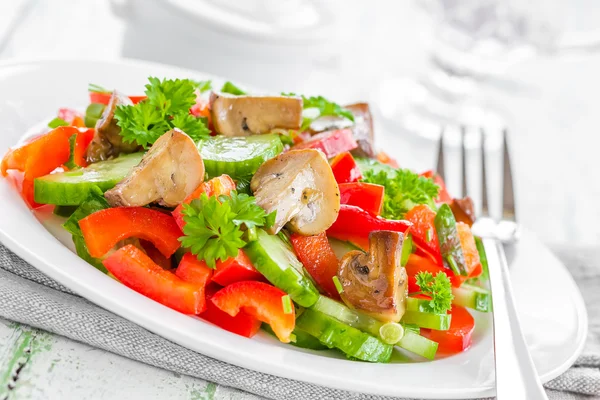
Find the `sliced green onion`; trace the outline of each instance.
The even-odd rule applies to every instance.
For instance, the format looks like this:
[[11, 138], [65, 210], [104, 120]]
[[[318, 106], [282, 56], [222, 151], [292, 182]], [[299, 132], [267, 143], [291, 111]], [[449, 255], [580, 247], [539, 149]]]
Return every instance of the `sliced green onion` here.
[[48, 127], [52, 128], [53, 129], [57, 128], [61, 126], [67, 126], [70, 124], [61, 118], [57, 117], [56, 117], [48, 123]]
[[455, 275], [462, 275], [460, 272], [457, 264], [456, 261], [452, 255], [447, 255], [446, 260], [448, 263], [451, 269]]
[[293, 312], [293, 308], [290, 296], [289, 295], [285, 295], [281, 297], [283, 308], [285, 314], [290, 314]]
[[412, 238], [410, 234], [405, 237], [402, 245], [401, 260], [401, 265], [404, 266], [407, 264], [409, 257], [412, 252], [413, 243]]
[[431, 228], [427, 230], [426, 235], [426, 240], [427, 242], [431, 242], [433, 238], [433, 231]]
[[257, 240], [258, 238], [257, 228], [256, 227], [252, 227], [246, 231], [247, 235], [248, 242], [252, 242]]
[[337, 290], [339, 294], [343, 293], [343, 287], [340, 281], [339, 280], [338, 276], [333, 276], [333, 278], [332, 279]]
[[101, 86], [96, 84], [91, 83], [89, 84], [88, 85], [88, 90], [89, 92], [104, 93], [112, 93], [112, 91], [108, 90]]
[[382, 325], [379, 330], [379, 335], [382, 340], [386, 343], [391, 344], [395, 344], [401, 340], [404, 335], [404, 328], [399, 323], [389, 322]]

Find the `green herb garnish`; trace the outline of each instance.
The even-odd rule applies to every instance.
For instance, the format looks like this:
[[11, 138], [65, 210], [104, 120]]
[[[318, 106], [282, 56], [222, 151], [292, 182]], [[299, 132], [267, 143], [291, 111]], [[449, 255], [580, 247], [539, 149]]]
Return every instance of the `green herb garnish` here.
[[411, 293], [411, 295], [418, 294], [422, 294], [430, 297], [430, 300], [424, 304], [428, 309], [427, 311], [437, 314], [444, 314], [451, 309], [453, 297], [451, 284], [446, 274], [442, 272], [438, 272], [435, 277], [429, 272], [420, 271], [416, 276], [416, 284], [420, 287], [420, 291], [415, 293]]

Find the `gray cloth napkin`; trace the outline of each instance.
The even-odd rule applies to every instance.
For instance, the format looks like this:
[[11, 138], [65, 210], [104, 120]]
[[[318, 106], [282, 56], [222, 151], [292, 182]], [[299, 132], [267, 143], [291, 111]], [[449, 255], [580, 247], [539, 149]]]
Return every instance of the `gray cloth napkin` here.
[[[67, 288], [47, 277], [0, 244], [0, 317], [55, 333], [122, 356], [161, 368], [229, 386], [271, 399], [294, 400], [314, 399], [319, 400], [347, 399], [358, 400], [392, 400], [392, 398], [338, 390], [261, 373], [231, 365], [184, 348], [152, 333], [129, 321], [107, 311], [78, 296]], [[555, 251], [569, 268], [579, 285], [586, 301], [590, 318], [590, 328], [586, 348], [573, 367], [561, 376], [546, 384], [549, 398], [555, 400], [572, 400], [600, 398], [600, 250], [559, 248]]]

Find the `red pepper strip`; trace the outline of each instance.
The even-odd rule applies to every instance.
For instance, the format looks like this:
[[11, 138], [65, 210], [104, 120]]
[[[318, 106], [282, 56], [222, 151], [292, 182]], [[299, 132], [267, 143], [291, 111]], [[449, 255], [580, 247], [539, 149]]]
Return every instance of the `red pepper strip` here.
[[217, 260], [215, 272], [212, 278], [212, 280], [222, 286], [227, 286], [233, 283], [241, 281], [259, 281], [264, 280], [263, 275], [257, 271], [245, 253], [240, 249], [236, 257], [232, 257], [224, 261]]
[[78, 133], [76, 138], [74, 151], [73, 158], [74, 163], [79, 166], [84, 167], [89, 166], [86, 157], [87, 149], [93, 138], [96, 129], [90, 128], [88, 129], [82, 130]]
[[85, 127], [84, 119], [81, 113], [76, 110], [68, 108], [60, 108], [58, 112], [58, 118], [60, 118], [66, 122], [71, 126], [80, 127]]
[[443, 354], [447, 355], [459, 353], [468, 349], [472, 343], [472, 337], [475, 322], [473, 317], [464, 307], [453, 305], [452, 309], [449, 313], [452, 317], [449, 330], [445, 331], [429, 330], [430, 331], [422, 330], [422, 334], [432, 340], [438, 343], [438, 354]]
[[337, 275], [338, 265], [338, 260], [330, 245], [325, 232], [314, 236], [303, 236], [295, 233], [291, 235], [290, 239], [298, 257], [308, 272], [320, 288], [330, 297], [337, 299], [341, 299], [332, 278]]
[[377, 160], [382, 163], [390, 166], [394, 168], [399, 168], [399, 165], [397, 161], [389, 156], [388, 154], [382, 151], [376, 155]]
[[293, 303], [291, 306], [291, 312], [287, 314], [284, 311], [282, 297], [287, 294], [279, 289], [266, 283], [253, 281], [245, 281], [232, 284], [222, 289], [213, 296], [211, 300], [218, 308], [232, 316], [236, 315], [242, 310], [261, 321], [269, 324], [279, 340], [285, 343], [290, 342], [290, 336], [295, 326], [295, 313]]
[[[102, 93], [96, 92], [89, 92], [90, 102], [93, 103], [98, 103], [106, 105], [108, 105], [110, 99], [113, 93], [109, 92]], [[128, 96], [133, 103], [136, 104], [145, 99], [146, 99], [146, 96]]]
[[[227, 175], [225, 174], [205, 182], [201, 183], [195, 191], [184, 200], [183, 204], [188, 204], [193, 200], [199, 198], [202, 193], [206, 193], [208, 197], [213, 196], [229, 195], [230, 192], [236, 188], [235, 182]], [[172, 214], [177, 224], [183, 232], [185, 224], [183, 217], [183, 205], [179, 204], [172, 213]]]
[[419, 175], [428, 178], [432, 178], [436, 184], [440, 187], [440, 191], [436, 200], [437, 203], [450, 203], [452, 200], [452, 198], [448, 192], [445, 183], [441, 177], [436, 173], [431, 170], [424, 172]]
[[[200, 261], [196, 256], [188, 252], [183, 256], [175, 273], [177, 277], [178, 277], [184, 281], [196, 285], [202, 289], [204, 294], [206, 287], [210, 281], [214, 271], [206, 265], [205, 261]], [[206, 310], [206, 301], [202, 304], [201, 311], [197, 313], [199, 314]]]
[[200, 317], [230, 332], [249, 338], [253, 337], [260, 329], [261, 325], [261, 321], [243, 311], [241, 311], [233, 317], [220, 309], [211, 301], [212, 297], [222, 288], [214, 283], [208, 285], [206, 289], [206, 311], [200, 315]]
[[355, 206], [342, 204], [337, 219], [334, 223], [327, 231], [327, 235], [343, 240], [348, 240], [364, 248], [368, 249], [368, 240], [369, 234], [373, 231], [384, 230], [408, 233], [412, 225], [410, 222], [403, 220], [390, 220], [375, 216]]
[[173, 268], [172, 265], [171, 258], [165, 257], [151, 242], [141, 239], [139, 240], [142, 248], [145, 252], [152, 260], [156, 264], [162, 268], [166, 270], [170, 270]]
[[133, 245], [126, 245], [109, 256], [103, 263], [107, 270], [126, 286], [168, 307], [185, 314], [197, 314], [201, 312], [205, 303], [204, 287], [183, 281], [171, 272], [166, 271], [152, 261], [144, 252]]
[[91, 257], [101, 258], [120, 241], [132, 237], [140, 238], [152, 242], [165, 257], [170, 257], [180, 246], [179, 239], [181, 232], [172, 216], [156, 210], [142, 207], [120, 207], [100, 210], [79, 221], [82, 232]]
[[37, 137], [18, 148], [9, 150], [2, 160], [0, 170], [2, 176], [6, 176], [9, 169], [18, 170], [24, 172], [22, 191], [24, 197], [33, 208], [40, 206], [34, 202], [33, 189], [33, 183], [34, 179], [48, 174], [68, 161], [70, 153], [69, 137], [79, 132], [78, 128], [67, 126], [61, 126], [43, 135]]
[[428, 205], [417, 205], [407, 212], [405, 216], [406, 220], [410, 221], [413, 225], [411, 232], [415, 245], [420, 249], [422, 253], [428, 256], [431, 260], [440, 265], [443, 265], [442, 257], [439, 244], [437, 233], [434, 222], [436, 214]]
[[344, 152], [334, 157], [330, 164], [335, 178], [338, 184], [344, 183], [355, 182], [362, 179], [362, 174], [360, 169], [357, 165], [352, 155], [348, 152]]
[[294, 146], [294, 149], [304, 149], [308, 148], [320, 150], [324, 152], [327, 158], [331, 158], [341, 153], [352, 150], [358, 147], [358, 145], [353, 136], [352, 129], [340, 129], [323, 132], [314, 136], [309, 140], [301, 143]]
[[385, 188], [384, 186], [374, 184], [359, 182], [352, 183], [339, 183], [340, 197], [341, 204], [351, 205], [356, 206], [374, 215], [380, 215], [383, 207]]

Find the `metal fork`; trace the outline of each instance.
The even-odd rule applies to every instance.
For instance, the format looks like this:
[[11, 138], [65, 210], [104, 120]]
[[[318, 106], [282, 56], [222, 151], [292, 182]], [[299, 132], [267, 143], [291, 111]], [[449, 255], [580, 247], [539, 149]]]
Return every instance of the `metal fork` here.
[[[484, 132], [481, 129], [481, 150], [482, 175], [481, 188], [482, 208], [481, 215], [477, 218], [474, 228], [483, 238], [484, 247], [488, 257], [490, 285], [492, 294], [494, 335], [496, 389], [497, 400], [535, 400], [548, 399], [540, 381], [524, 338], [519, 321], [512, 292], [510, 278], [503, 243], [514, 242], [518, 239], [519, 229], [516, 219], [511, 167], [507, 143], [507, 131], [503, 131], [503, 215], [501, 220], [494, 219], [489, 213]], [[467, 195], [467, 152], [465, 144], [466, 127], [461, 127], [462, 156], [461, 160], [463, 196]], [[442, 131], [439, 146], [437, 172], [445, 180], [444, 155], [444, 131]]]

